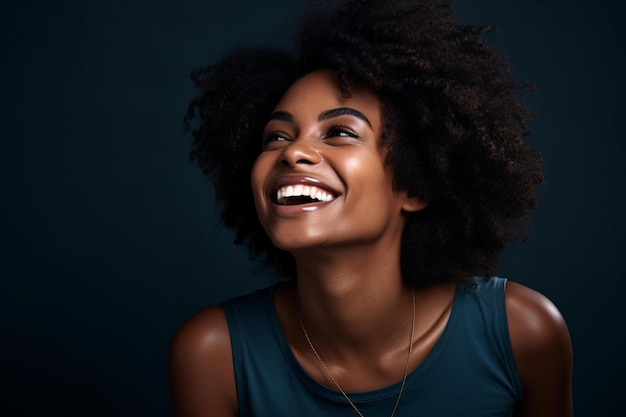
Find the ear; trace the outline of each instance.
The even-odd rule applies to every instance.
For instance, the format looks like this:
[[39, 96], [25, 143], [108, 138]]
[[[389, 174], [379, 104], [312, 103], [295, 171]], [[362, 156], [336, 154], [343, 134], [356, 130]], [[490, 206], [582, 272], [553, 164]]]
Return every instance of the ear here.
[[402, 206], [402, 210], [405, 212], [416, 212], [421, 210], [428, 206], [428, 203], [423, 199], [419, 197], [415, 196], [409, 196], [408, 193], [404, 192], [404, 200]]

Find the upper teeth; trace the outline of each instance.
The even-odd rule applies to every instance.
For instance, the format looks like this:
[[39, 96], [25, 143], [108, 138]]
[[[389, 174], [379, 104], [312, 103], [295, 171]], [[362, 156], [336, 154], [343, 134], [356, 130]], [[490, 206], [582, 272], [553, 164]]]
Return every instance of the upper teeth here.
[[320, 201], [327, 202], [331, 201], [335, 198], [333, 195], [321, 189], [314, 186], [306, 185], [287, 185], [289, 186], [284, 186], [278, 189], [277, 194], [277, 201], [280, 203], [284, 203], [286, 197], [297, 197], [306, 196]]

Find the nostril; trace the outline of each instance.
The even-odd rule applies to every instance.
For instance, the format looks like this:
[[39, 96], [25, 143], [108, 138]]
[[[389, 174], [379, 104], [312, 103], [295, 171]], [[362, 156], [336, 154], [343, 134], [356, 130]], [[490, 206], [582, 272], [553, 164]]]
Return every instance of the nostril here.
[[302, 139], [293, 141], [283, 148], [280, 163], [288, 166], [303, 165], [314, 165], [320, 162], [321, 158], [315, 145], [311, 141], [301, 140]]
[[[301, 158], [301, 159], [296, 160], [295, 163], [296, 164], [312, 165], [315, 163], [314, 162], [308, 159]], [[287, 166], [291, 165], [291, 164], [288, 159], [283, 158], [280, 162], [283, 165], [287, 165]]]

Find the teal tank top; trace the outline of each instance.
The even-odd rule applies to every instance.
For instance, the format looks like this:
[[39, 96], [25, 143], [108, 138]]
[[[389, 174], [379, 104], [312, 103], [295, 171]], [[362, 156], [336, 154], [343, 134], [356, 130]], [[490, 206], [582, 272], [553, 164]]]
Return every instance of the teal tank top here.
[[[457, 289], [450, 317], [441, 337], [425, 360], [409, 376], [395, 417], [472, 417], [511, 416], [515, 405], [522, 400], [521, 382], [513, 357], [508, 328], [504, 297], [506, 279], [495, 277], [490, 279], [474, 278], [471, 285], [460, 284]], [[340, 392], [323, 386], [308, 375], [297, 361], [280, 326], [273, 303], [273, 286], [223, 303], [229, 327], [236, 380], [240, 417], [344, 417], [357, 415]], [[367, 392], [347, 393], [365, 417], [388, 416], [393, 408], [400, 386], [400, 381], [390, 386]]]

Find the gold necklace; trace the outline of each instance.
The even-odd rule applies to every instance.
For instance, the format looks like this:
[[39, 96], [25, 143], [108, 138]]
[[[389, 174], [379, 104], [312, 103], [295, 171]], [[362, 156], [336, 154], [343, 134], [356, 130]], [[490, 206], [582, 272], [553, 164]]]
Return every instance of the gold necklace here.
[[[326, 373], [347, 401], [360, 417], [364, 417], [363, 415], [332, 375], [324, 363], [310, 339], [303, 322], [300, 312], [299, 306], [298, 305], [297, 313], [300, 324], [305, 337], [312, 351]], [[401, 386], [393, 409], [390, 417], [394, 416], [400, 401], [405, 385], [409, 369], [412, 350], [415, 326], [415, 302], [414, 291], [411, 292], [412, 298], [412, 304], [413, 310], [411, 331], [409, 345], [409, 349], [404, 373]]]

